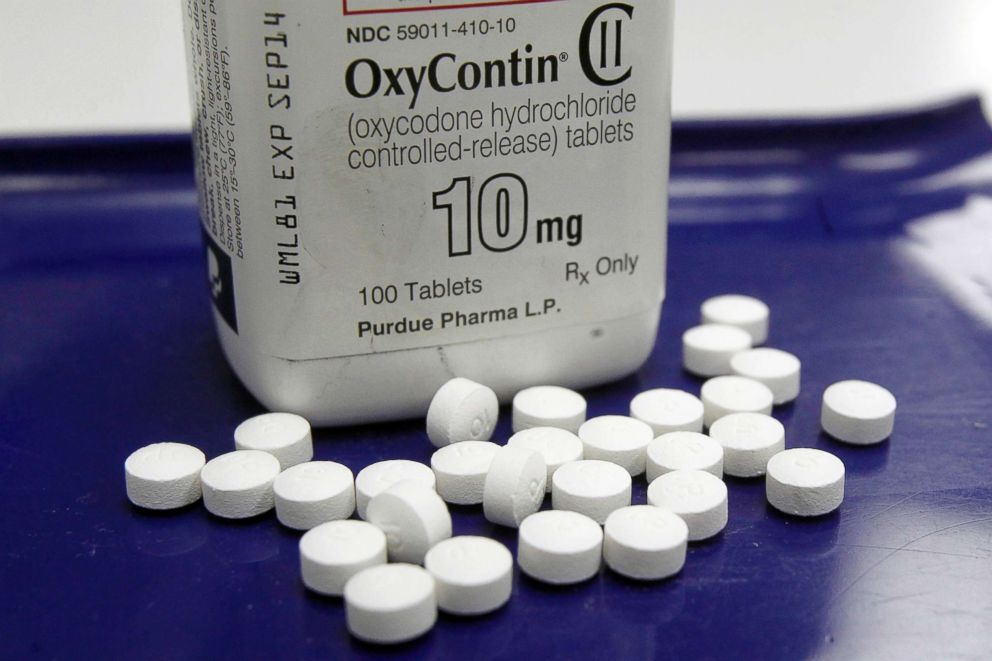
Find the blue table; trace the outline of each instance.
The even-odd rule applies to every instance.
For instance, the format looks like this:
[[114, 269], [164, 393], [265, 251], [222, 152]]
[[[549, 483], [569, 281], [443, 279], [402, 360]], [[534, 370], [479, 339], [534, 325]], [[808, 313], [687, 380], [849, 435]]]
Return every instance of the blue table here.
[[[969, 243], [967, 230], [992, 224], [988, 208], [964, 205], [970, 195], [992, 193], [992, 177], [973, 162], [992, 158], [992, 133], [973, 98], [936, 108], [894, 116], [827, 121], [680, 124], [674, 132], [668, 295], [657, 347], [646, 366], [628, 379], [586, 392], [591, 415], [623, 412], [639, 390], [663, 385], [698, 391], [699, 381], [680, 371], [679, 334], [696, 321], [700, 300], [733, 290], [768, 301], [774, 314], [770, 344], [797, 353], [803, 360], [803, 392], [795, 403], [775, 411], [787, 427], [787, 446], [814, 446], [840, 455], [847, 467], [847, 496], [840, 511], [812, 522], [786, 518], [766, 506], [763, 482], [728, 479], [731, 522], [717, 539], [691, 546], [683, 573], [660, 584], [636, 584], [605, 571], [588, 583], [556, 590], [517, 575], [512, 603], [492, 616], [469, 620], [443, 616], [430, 635], [385, 652], [349, 638], [340, 601], [309, 595], [298, 580], [298, 534], [280, 527], [272, 514], [241, 523], [213, 519], [199, 505], [160, 515], [133, 508], [125, 498], [122, 463], [132, 449], [168, 438], [194, 443], [212, 457], [231, 448], [233, 426], [261, 408], [240, 386], [221, 355], [212, 327], [186, 136], [0, 142], [0, 594], [0, 658], [119, 659], [224, 658], [335, 658], [386, 654], [427, 658], [990, 658], [992, 639], [992, 320], [980, 314], [992, 297], [989, 279], [954, 280], [955, 268], [990, 273], [992, 246]], [[829, 382], [860, 377], [887, 385], [900, 400], [892, 441], [864, 449], [836, 443], [819, 432], [820, 395]], [[402, 457], [427, 462], [431, 451], [420, 421], [318, 431], [315, 456], [342, 462], [356, 471], [375, 460]], [[455, 534], [489, 534], [515, 550], [515, 532], [487, 524], [477, 508], [453, 508]], [[943, 238], [963, 244], [959, 261], [915, 219], [938, 213], [964, 228]], [[635, 481], [634, 502], [645, 502], [644, 478]], [[507, 439], [509, 416], [503, 413], [496, 438]]]

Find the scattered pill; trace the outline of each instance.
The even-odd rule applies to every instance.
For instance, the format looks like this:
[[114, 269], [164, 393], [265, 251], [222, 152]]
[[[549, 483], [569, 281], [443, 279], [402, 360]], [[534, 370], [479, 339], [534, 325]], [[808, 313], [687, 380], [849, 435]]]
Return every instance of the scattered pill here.
[[330, 461], [311, 461], [293, 466], [280, 473], [275, 479], [273, 486], [276, 514], [279, 521], [287, 527], [299, 530], [308, 530], [324, 522], [350, 518], [355, 508], [355, 494], [353, 473], [346, 466]]
[[274, 506], [273, 482], [280, 472], [280, 463], [272, 454], [258, 450], [237, 450], [219, 456], [206, 463], [201, 472], [201, 479], [204, 505], [209, 512], [222, 518], [237, 519], [253, 517], [271, 510]]
[[[354, 477], [347, 467], [331, 461], [313, 461], [312, 431], [306, 419], [290, 413], [268, 413], [245, 420], [234, 431], [236, 450], [206, 462], [202, 451], [182, 443], [158, 443], [135, 450], [125, 462], [127, 496], [135, 505], [152, 509], [180, 508], [201, 498], [212, 515], [235, 519], [253, 517], [275, 507], [278, 520], [287, 527], [306, 531], [299, 541], [301, 576], [305, 587], [323, 595], [344, 595], [348, 631], [368, 643], [402, 643], [423, 635], [435, 624], [438, 610], [468, 616], [490, 613], [506, 604], [512, 594], [513, 556], [504, 544], [482, 536], [452, 536], [452, 521], [446, 504], [481, 504], [488, 521], [519, 528], [517, 561], [523, 573], [539, 581], [564, 585], [589, 580], [605, 561], [612, 571], [635, 580], [662, 580], [682, 571], [689, 543], [719, 535], [728, 522], [728, 492], [721, 476], [766, 477], [766, 498], [773, 508], [796, 517], [817, 517], [836, 510], [844, 499], [845, 464], [831, 453], [809, 448], [784, 450], [784, 426], [769, 415], [773, 406], [795, 400], [800, 391], [801, 362], [793, 354], [769, 347], [750, 348], [767, 340], [769, 308], [758, 299], [730, 294], [706, 300], [701, 309], [702, 324], [683, 333], [683, 365], [688, 372], [709, 377], [699, 395], [663, 387], [638, 393], [630, 402], [629, 416], [607, 415], [586, 420], [586, 400], [577, 392], [557, 386], [538, 386], [519, 391], [513, 400], [513, 434], [504, 448], [490, 442], [500, 409], [494, 390], [465, 378], [450, 379], [434, 394], [427, 415], [427, 435], [436, 448], [429, 468], [415, 461], [391, 460], [371, 464]], [[892, 434], [897, 400], [887, 389], [866, 381], [848, 380], [832, 384], [823, 394], [821, 422], [824, 431], [840, 441], [863, 445], [881, 442]], [[646, 471], [648, 505], [631, 505], [632, 477]], [[539, 512], [546, 491], [551, 493], [553, 510]], [[363, 521], [347, 519], [356, 510]]]
[[437, 492], [448, 503], [462, 505], [473, 505], [482, 503], [486, 478], [493, 458], [501, 446], [487, 441], [464, 441], [440, 448], [434, 452], [431, 458], [431, 467], [435, 475]]
[[361, 470], [355, 478], [356, 498], [356, 512], [360, 518], [366, 519], [366, 508], [370, 499], [396, 483], [406, 480], [412, 480], [417, 481], [431, 488], [435, 488], [436, 480], [433, 472], [427, 465], [414, 461], [398, 459], [377, 462], [370, 465]]
[[647, 446], [654, 437], [654, 433], [649, 425], [632, 417], [616, 415], [607, 415], [593, 418], [585, 422], [580, 428], [578, 434], [583, 444], [583, 455], [585, 459], [596, 459], [610, 462], [623, 466], [633, 477], [645, 472], [646, 450]]
[[704, 408], [698, 397], [682, 390], [661, 388], [641, 392], [635, 396], [630, 403], [630, 416], [648, 424], [652, 429], [655, 437], [674, 431], [683, 431], [702, 432]]
[[631, 503], [632, 483], [630, 474], [622, 467], [610, 462], [587, 459], [566, 464], [554, 473], [552, 492], [552, 507], [557, 510], [566, 510], [578, 512], [591, 518], [602, 525], [610, 513]]
[[728, 518], [728, 492], [724, 482], [710, 473], [697, 470], [678, 470], [661, 475], [649, 485], [647, 494], [648, 504], [672, 511], [684, 520], [688, 528], [688, 540], [693, 541], [705, 540], [719, 533], [726, 525]]
[[708, 377], [731, 374], [730, 360], [734, 354], [750, 349], [752, 345], [751, 336], [745, 331], [735, 326], [719, 324], [705, 324], [690, 328], [682, 335], [683, 353], [683, 366], [686, 371], [699, 376]]
[[832, 437], [851, 444], [864, 445], [879, 443], [892, 435], [896, 408], [896, 400], [892, 393], [883, 387], [873, 383], [857, 380], [847, 380], [832, 384], [824, 391], [821, 414], [821, 422], [823, 430]]
[[496, 395], [492, 389], [465, 378], [454, 378], [442, 385], [435, 394], [429, 406], [426, 420], [428, 437], [433, 445], [440, 447], [453, 443], [465, 441], [489, 441], [498, 418], [499, 406]]
[[171, 442], [161, 442], [142, 447], [130, 454], [125, 462], [126, 493], [130, 501], [137, 506], [149, 509], [160, 510], [179, 508], [196, 502], [201, 496], [201, 484], [200, 473], [205, 463], [205, 457], [202, 451], [190, 445]]
[[302, 580], [306, 587], [318, 593], [340, 597], [349, 578], [368, 567], [387, 563], [387, 546], [385, 534], [378, 528], [367, 522], [347, 519], [323, 523], [307, 531], [301, 538], [299, 544]]
[[766, 491], [768, 502], [781, 512], [795, 516], [808, 517], [826, 514], [838, 508], [843, 500], [844, 492], [845, 469], [842, 461], [837, 457], [825, 451], [809, 448], [795, 448], [780, 452], [770, 459], [767, 466]]
[[528, 388], [518, 392], [513, 398], [512, 409], [512, 428], [515, 433], [532, 427], [548, 426], [561, 428], [575, 433], [586, 418], [586, 399], [575, 391], [563, 387], [546, 385]]
[[679, 431], [664, 434], [653, 440], [647, 448], [647, 459], [646, 476], [649, 483], [661, 475], [676, 470], [685, 469], [706, 471], [721, 479], [723, 475], [724, 452], [721, 444], [703, 433]]
[[437, 609], [434, 578], [422, 567], [404, 563], [392, 563], [370, 567], [359, 572], [348, 581], [344, 589], [346, 623], [351, 634], [363, 641], [380, 644], [395, 644], [412, 640], [424, 634], [434, 626], [437, 618]]
[[274, 412], [256, 416], [242, 422], [234, 431], [235, 446], [239, 450], [256, 450], [270, 453], [278, 459], [283, 470], [297, 464], [309, 461], [313, 458], [313, 449], [310, 423], [303, 417], [290, 413]]
[[485, 537], [471, 536], [458, 536], [442, 541], [429, 550], [424, 561], [425, 568], [434, 577], [437, 603], [439, 609], [445, 612], [461, 615], [478, 615], [493, 611], [505, 604], [511, 596], [513, 559], [509, 550], [499, 542]]
[[724, 450], [723, 470], [725, 474], [740, 478], [757, 477], [765, 474], [767, 464], [771, 457], [784, 450], [785, 440], [785, 433], [783, 425], [773, 417], [764, 414], [744, 412], [726, 415], [715, 421], [709, 430], [710, 437], [721, 444]]
[[561, 510], [547, 510], [530, 515], [520, 524], [517, 560], [522, 571], [536, 580], [552, 584], [573, 584], [589, 579], [599, 571], [602, 556], [603, 532], [599, 524], [590, 518], [576, 512]]
[[516, 433], [508, 440], [507, 445], [521, 447], [540, 452], [547, 466], [546, 492], [551, 492], [553, 474], [563, 464], [583, 459], [583, 445], [579, 437], [572, 432], [563, 429], [551, 427], [533, 427]]
[[740, 352], [731, 358], [730, 365], [732, 374], [753, 379], [766, 385], [773, 392], [773, 404], [778, 405], [793, 401], [800, 393], [800, 382], [801, 362], [795, 355], [778, 349], [762, 347]]
[[701, 306], [701, 322], [705, 324], [723, 324], [738, 327], [749, 333], [755, 346], [765, 343], [768, 335], [769, 319], [769, 308], [765, 303], [753, 297], [741, 295], [722, 295], [705, 300]]
[[604, 528], [604, 562], [614, 571], [626, 577], [641, 580], [658, 580], [675, 575], [683, 568], [686, 556], [688, 536], [688, 527], [681, 517], [670, 511], [650, 505], [635, 505], [616, 510], [607, 518]]
[[494, 523], [510, 527], [518, 527], [525, 518], [540, 508], [546, 491], [547, 469], [541, 453], [518, 446], [502, 446], [494, 456], [484, 486], [483, 508], [486, 519]]
[[422, 564], [427, 551], [436, 544], [452, 536], [452, 521], [446, 505], [434, 489], [416, 481], [401, 481], [376, 495], [370, 500], [367, 509], [367, 520], [386, 534], [388, 557], [391, 562], [403, 562]]
[[718, 419], [731, 413], [744, 412], [771, 413], [774, 397], [770, 389], [763, 384], [752, 379], [739, 376], [720, 376], [706, 380], [701, 389], [701, 399], [704, 405], [704, 423], [708, 429]]

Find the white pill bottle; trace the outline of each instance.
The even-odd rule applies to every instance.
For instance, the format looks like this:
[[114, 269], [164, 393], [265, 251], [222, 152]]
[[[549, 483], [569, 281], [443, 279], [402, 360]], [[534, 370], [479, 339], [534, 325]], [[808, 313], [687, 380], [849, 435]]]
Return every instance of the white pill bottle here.
[[673, 5], [666, 0], [183, 0], [194, 118], [194, 146], [200, 210], [217, 329], [228, 360], [250, 391], [269, 408], [299, 413], [317, 425], [335, 425], [424, 415], [433, 390], [454, 375], [490, 385], [504, 401], [520, 388], [544, 382], [579, 388], [615, 379], [637, 370], [653, 348], [664, 290]]

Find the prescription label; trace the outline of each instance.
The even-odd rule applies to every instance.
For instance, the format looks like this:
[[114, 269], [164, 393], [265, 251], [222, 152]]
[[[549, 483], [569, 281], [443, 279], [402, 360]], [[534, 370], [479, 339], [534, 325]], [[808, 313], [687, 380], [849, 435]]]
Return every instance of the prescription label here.
[[522, 0], [515, 2], [384, 0], [245, 0], [234, 5], [207, 0], [185, 0], [185, 24], [194, 94], [194, 138], [201, 219], [212, 250], [229, 258], [231, 276], [218, 291], [214, 269], [211, 282], [230, 328], [269, 355], [304, 360], [445, 345], [619, 319], [658, 307], [663, 296], [670, 105], [671, 3], [666, 0]]

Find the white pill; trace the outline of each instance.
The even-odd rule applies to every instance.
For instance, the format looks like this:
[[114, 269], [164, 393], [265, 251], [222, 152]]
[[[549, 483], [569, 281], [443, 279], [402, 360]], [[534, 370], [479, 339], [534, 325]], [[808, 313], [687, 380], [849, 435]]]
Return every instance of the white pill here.
[[438, 608], [446, 612], [461, 615], [477, 615], [493, 611], [505, 604], [511, 598], [513, 558], [509, 550], [501, 543], [485, 537], [471, 536], [459, 536], [442, 541], [429, 550], [424, 560], [425, 568], [434, 577]]
[[218, 456], [206, 463], [201, 472], [201, 477], [204, 505], [212, 514], [225, 518], [235, 519], [248, 518], [267, 512], [274, 507], [273, 483], [280, 471], [279, 461], [271, 454], [257, 450], [238, 450]]
[[750, 349], [752, 345], [751, 336], [745, 331], [735, 326], [716, 324], [706, 324], [690, 328], [682, 335], [683, 355], [683, 366], [686, 371], [699, 376], [707, 377], [731, 374], [730, 360], [734, 354]]
[[632, 417], [616, 415], [607, 415], [589, 419], [580, 428], [578, 434], [583, 443], [583, 455], [585, 459], [595, 459], [612, 462], [624, 467], [633, 477], [645, 472], [646, 450], [647, 446], [655, 436], [649, 425]]
[[743, 412], [754, 412], [769, 415], [772, 409], [774, 397], [770, 389], [763, 384], [752, 379], [738, 376], [721, 376], [707, 380], [701, 387], [701, 399], [704, 405], [704, 423], [708, 429], [719, 418], [732, 413]]
[[242, 422], [234, 431], [235, 447], [240, 450], [257, 450], [270, 453], [278, 459], [283, 470], [292, 466], [309, 461], [313, 458], [313, 449], [310, 423], [305, 418], [289, 413], [274, 412], [256, 416]]
[[604, 561], [613, 571], [630, 578], [642, 580], [657, 580], [675, 575], [683, 568], [686, 556], [688, 536], [688, 527], [680, 517], [671, 511], [650, 505], [635, 505], [616, 510], [607, 518], [604, 528]]
[[766, 495], [769, 503], [783, 513], [805, 517], [827, 514], [838, 508], [843, 500], [845, 471], [843, 463], [839, 458], [827, 452], [810, 448], [794, 448], [777, 454], [768, 461], [766, 480]]
[[452, 521], [447, 506], [435, 490], [416, 481], [401, 481], [370, 499], [367, 509], [368, 521], [386, 533], [388, 556], [391, 562], [423, 563], [424, 556], [431, 547], [452, 535]]
[[500, 446], [494, 443], [485, 441], [464, 441], [443, 447], [434, 452], [431, 458], [431, 466], [436, 479], [436, 490], [447, 503], [462, 505], [482, 504], [485, 482], [492, 460]]
[[426, 419], [427, 434], [433, 446], [440, 447], [453, 443], [467, 441], [489, 441], [498, 418], [499, 406], [496, 394], [491, 388], [461, 377], [449, 380], [438, 389], [430, 403]]
[[848, 380], [832, 384], [824, 391], [821, 414], [821, 423], [825, 432], [837, 439], [848, 443], [862, 445], [878, 443], [888, 438], [893, 431], [896, 406], [896, 400], [892, 393], [883, 387], [869, 382], [857, 380]]
[[591, 518], [602, 525], [610, 513], [631, 503], [632, 483], [630, 474], [622, 467], [606, 461], [585, 459], [563, 465], [554, 475], [552, 491], [552, 507], [557, 510], [566, 510], [578, 512]]
[[553, 473], [563, 464], [583, 459], [583, 443], [574, 433], [563, 429], [551, 427], [534, 427], [516, 433], [508, 440], [507, 445], [522, 447], [539, 452], [544, 459], [547, 466], [546, 492], [551, 491]]
[[586, 399], [575, 391], [563, 387], [546, 385], [528, 388], [518, 392], [513, 398], [512, 409], [512, 428], [515, 433], [532, 427], [546, 426], [562, 428], [575, 433], [586, 417]]
[[510, 527], [518, 527], [525, 518], [540, 509], [546, 490], [547, 471], [545, 461], [539, 452], [516, 446], [504, 446], [494, 455], [484, 486], [483, 508], [486, 519], [494, 523]]
[[748, 332], [756, 346], [765, 342], [768, 336], [769, 320], [769, 308], [765, 303], [753, 297], [741, 295], [722, 295], [705, 300], [701, 306], [701, 322], [705, 324], [723, 324], [738, 327]]
[[704, 409], [701, 401], [696, 396], [682, 390], [661, 388], [641, 392], [635, 396], [630, 403], [630, 416], [647, 423], [652, 429], [655, 437], [674, 431], [686, 431], [701, 432], [703, 428], [703, 419]]
[[399, 459], [376, 462], [359, 471], [355, 479], [356, 497], [356, 512], [360, 518], [365, 519], [367, 506], [370, 499], [396, 483], [406, 480], [413, 480], [431, 488], [435, 488], [436, 480], [433, 471], [427, 466], [419, 462]]
[[129, 455], [125, 462], [126, 493], [130, 501], [140, 507], [158, 510], [179, 508], [195, 502], [201, 498], [201, 486], [200, 473], [205, 463], [205, 455], [198, 449], [185, 443], [163, 442], [142, 447]]
[[758, 381], [767, 386], [773, 393], [773, 404], [778, 405], [793, 401], [800, 393], [800, 382], [801, 362], [795, 355], [778, 349], [770, 348], [758, 348], [740, 352], [732, 357], [730, 363], [732, 373]]
[[323, 523], [306, 532], [301, 538], [299, 544], [302, 579], [307, 588], [319, 593], [332, 596], [340, 596], [348, 580], [364, 568], [387, 563], [387, 547], [385, 534], [370, 523], [349, 519]]
[[683, 519], [688, 527], [688, 540], [695, 541], [707, 539], [719, 533], [726, 525], [728, 518], [728, 492], [724, 482], [710, 473], [697, 470], [678, 470], [661, 475], [649, 485], [647, 494], [648, 504], [672, 511]]
[[710, 437], [720, 443], [724, 450], [723, 470], [725, 474], [744, 478], [760, 476], [765, 474], [767, 463], [774, 455], [784, 450], [785, 440], [785, 430], [780, 422], [770, 416], [758, 413], [733, 413], [716, 420], [709, 430]]
[[585, 515], [570, 511], [558, 510], [547, 510], [530, 515], [520, 524], [517, 560], [522, 571], [536, 580], [552, 584], [573, 584], [589, 579], [599, 571], [602, 556], [603, 532], [599, 524]]
[[646, 476], [649, 483], [664, 473], [682, 469], [706, 471], [721, 479], [723, 475], [724, 452], [721, 444], [703, 433], [678, 431], [661, 435], [650, 443], [647, 449], [647, 461]]
[[437, 609], [434, 578], [423, 568], [412, 564], [396, 563], [373, 566], [363, 570], [351, 578], [345, 586], [344, 593], [346, 623], [351, 634], [363, 641], [380, 644], [395, 644], [412, 640], [424, 634], [432, 628], [437, 618]]
[[291, 466], [276, 477], [273, 486], [277, 519], [285, 526], [299, 530], [308, 530], [324, 522], [350, 518], [355, 508], [355, 494], [353, 473], [346, 466], [330, 461], [313, 461]]

